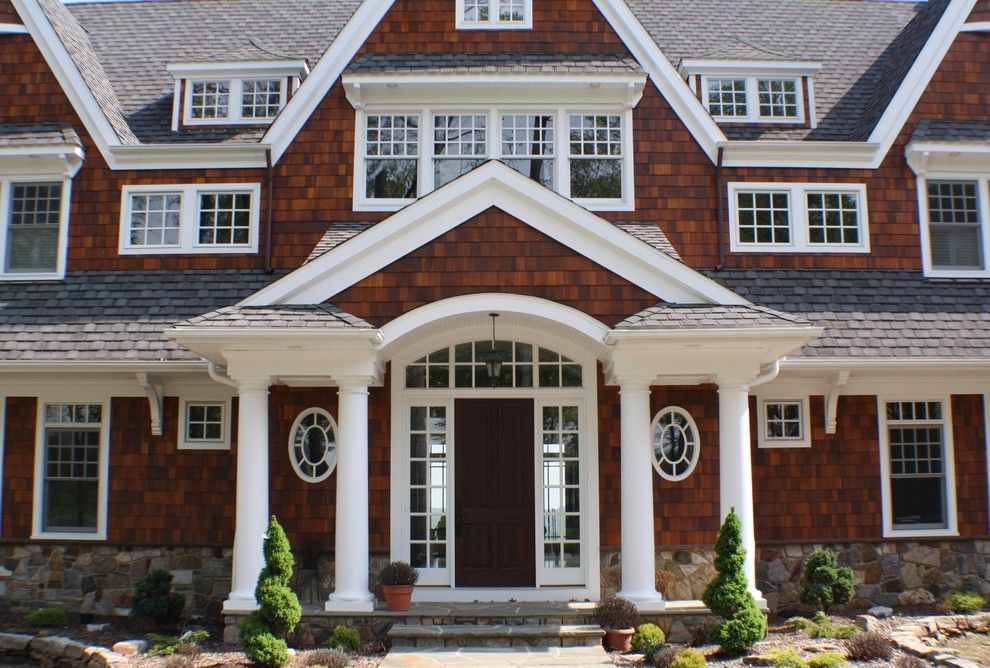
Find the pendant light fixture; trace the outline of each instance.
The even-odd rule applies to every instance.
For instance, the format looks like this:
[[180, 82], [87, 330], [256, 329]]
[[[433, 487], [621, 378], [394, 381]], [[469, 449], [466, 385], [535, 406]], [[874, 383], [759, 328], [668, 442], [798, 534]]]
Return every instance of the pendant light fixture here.
[[492, 388], [498, 387], [503, 361], [502, 357], [495, 349], [495, 326], [496, 320], [499, 316], [498, 312], [489, 314], [492, 320], [492, 335], [490, 348], [489, 352], [484, 355], [484, 360]]

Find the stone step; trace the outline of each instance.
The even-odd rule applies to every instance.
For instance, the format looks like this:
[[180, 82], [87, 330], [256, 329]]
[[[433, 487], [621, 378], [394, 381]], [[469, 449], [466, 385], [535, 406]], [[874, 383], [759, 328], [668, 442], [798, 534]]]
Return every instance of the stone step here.
[[600, 646], [604, 632], [596, 625], [514, 624], [492, 625], [466, 624], [434, 625], [396, 624], [389, 631], [388, 635], [393, 647], [434, 648], [455, 647], [509, 648], [514, 647], [587, 647]]

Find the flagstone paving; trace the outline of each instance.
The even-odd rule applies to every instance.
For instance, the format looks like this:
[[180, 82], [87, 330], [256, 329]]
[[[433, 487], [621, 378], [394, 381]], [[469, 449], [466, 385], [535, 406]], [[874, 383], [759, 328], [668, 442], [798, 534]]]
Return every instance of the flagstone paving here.
[[508, 668], [587, 667], [616, 668], [603, 647], [561, 648], [518, 648], [506, 649], [484, 648], [462, 648], [426, 649], [411, 651], [403, 650], [390, 652], [385, 658], [380, 668], [434, 668], [483, 666], [487, 668]]

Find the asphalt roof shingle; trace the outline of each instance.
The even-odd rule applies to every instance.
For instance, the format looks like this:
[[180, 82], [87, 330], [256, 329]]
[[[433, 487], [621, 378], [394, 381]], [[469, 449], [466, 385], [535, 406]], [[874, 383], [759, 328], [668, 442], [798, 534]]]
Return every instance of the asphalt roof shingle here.
[[239, 307], [233, 306], [220, 309], [177, 323], [176, 327], [191, 328], [245, 328], [259, 327], [281, 329], [374, 329], [369, 323], [330, 304], [310, 305], [252, 306]]
[[452, 53], [430, 54], [399, 53], [395, 54], [365, 54], [346, 67], [345, 74], [376, 73], [405, 74], [504, 73], [585, 74], [641, 74], [645, 71], [633, 58], [620, 54], [613, 56], [605, 56], [598, 54], [537, 54], [491, 53], [486, 54]]
[[615, 329], [653, 329], [750, 328], [764, 328], [788, 326], [807, 326], [811, 323], [806, 319], [759, 306], [747, 305], [672, 304], [660, 303], [624, 320], [617, 325]]
[[0, 124], [0, 147], [43, 146], [71, 146], [82, 147], [82, 143], [78, 135], [70, 125], [59, 123], [32, 123], [28, 124]]
[[926, 119], [919, 122], [912, 135], [912, 140], [926, 141], [969, 142], [985, 143], [990, 142], [990, 121], [935, 120]]

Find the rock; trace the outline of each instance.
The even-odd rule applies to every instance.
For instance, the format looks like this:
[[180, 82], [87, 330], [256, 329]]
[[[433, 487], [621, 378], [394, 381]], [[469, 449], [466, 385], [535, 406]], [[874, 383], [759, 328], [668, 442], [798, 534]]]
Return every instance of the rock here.
[[27, 648], [30, 642], [33, 640], [34, 636], [24, 634], [6, 633], [0, 633], [0, 650], [16, 652], [24, 652]]
[[868, 632], [872, 632], [879, 631], [880, 627], [879, 621], [876, 617], [869, 615], [858, 615], [855, 620], [855, 624], [861, 629]]
[[842, 647], [833, 643], [814, 643], [802, 647], [801, 649], [806, 652], [813, 653], [838, 652], [842, 651]]
[[235, 624], [231, 623], [227, 623], [224, 628], [223, 641], [226, 644], [237, 644], [238, 642], [240, 628]]
[[69, 640], [65, 645], [62, 652], [63, 657], [72, 661], [77, 661], [83, 658], [84, 654], [85, 646], [77, 642]]
[[743, 657], [742, 662], [744, 665], [757, 666], [773, 666], [774, 662], [771, 657], [762, 655], [751, 655], [749, 656]]
[[893, 615], [893, 611], [890, 607], [882, 606], [875, 606], [870, 608], [867, 612], [868, 615], [879, 618], [888, 618]]
[[193, 570], [173, 570], [171, 572], [173, 576], [173, 585], [192, 585], [193, 581]]
[[102, 623], [98, 624], [87, 624], [86, 627], [87, 632], [94, 633], [102, 631], [110, 627], [110, 623]]
[[768, 571], [768, 578], [770, 582], [788, 582], [791, 578], [790, 572], [781, 561], [777, 560], [770, 564]]
[[124, 656], [135, 656], [144, 652], [149, 648], [149, 643], [142, 639], [133, 639], [117, 642], [111, 647], [114, 652]]
[[898, 599], [900, 604], [905, 606], [918, 605], [925, 605], [935, 603], [935, 597], [930, 591], [922, 589], [912, 589], [899, 594]]
[[902, 558], [905, 562], [935, 567], [941, 567], [941, 555], [938, 548], [930, 547], [923, 545], [914, 545], [903, 554]]

